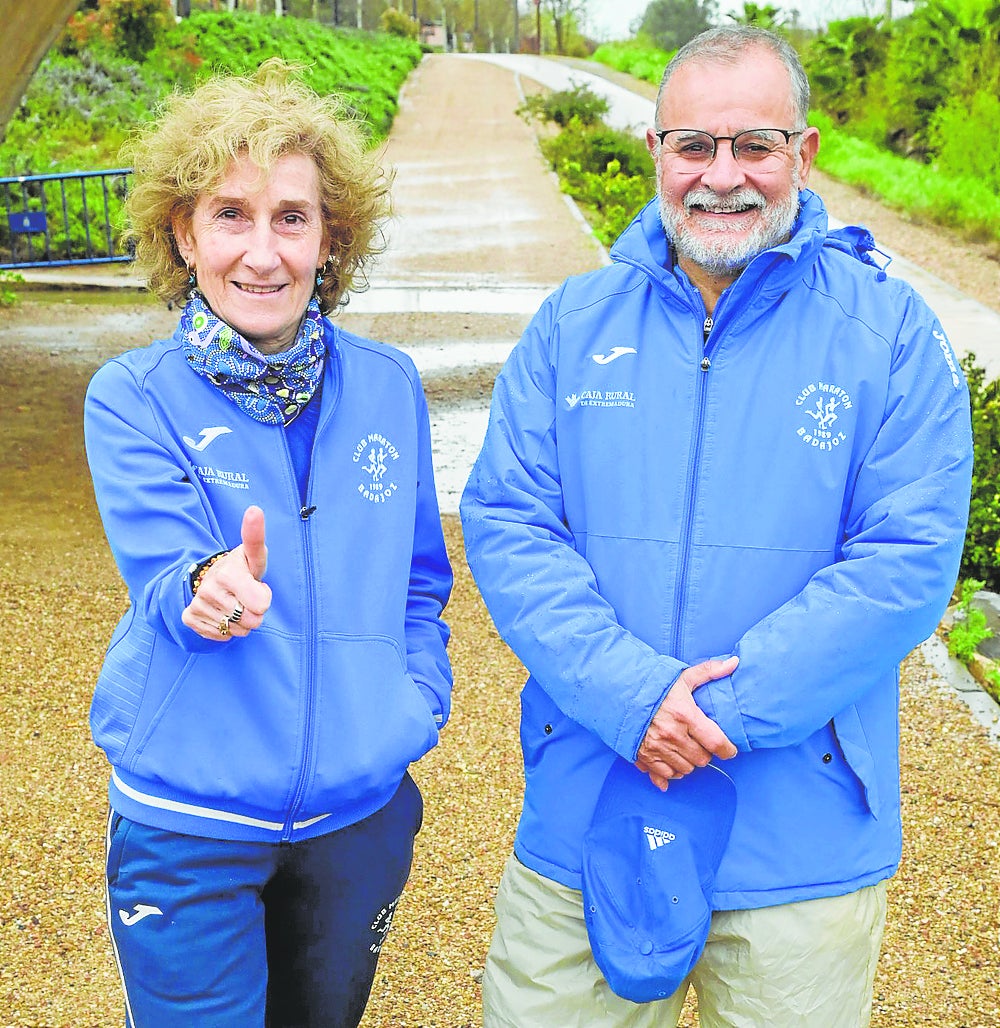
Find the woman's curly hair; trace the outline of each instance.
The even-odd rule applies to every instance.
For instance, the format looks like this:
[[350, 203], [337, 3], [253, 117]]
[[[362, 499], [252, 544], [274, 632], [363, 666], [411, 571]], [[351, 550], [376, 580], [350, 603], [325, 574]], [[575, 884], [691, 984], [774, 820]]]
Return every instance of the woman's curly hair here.
[[134, 165], [133, 181], [125, 204], [130, 226], [126, 235], [134, 249], [137, 265], [146, 272], [149, 289], [166, 301], [182, 302], [187, 295], [189, 275], [174, 238], [172, 220], [189, 223], [199, 198], [221, 182], [233, 161], [245, 156], [267, 176], [278, 159], [290, 153], [312, 157], [318, 168], [323, 223], [330, 241], [330, 254], [318, 292], [321, 309], [326, 314], [345, 303], [355, 279], [364, 287], [364, 269], [385, 247], [381, 224], [390, 216], [389, 179], [369, 145], [360, 119], [335, 95], [321, 96], [295, 78], [297, 68], [278, 58], [271, 58], [251, 76], [215, 76], [188, 94], [177, 93], [167, 100], [159, 118], [126, 144], [124, 155]]

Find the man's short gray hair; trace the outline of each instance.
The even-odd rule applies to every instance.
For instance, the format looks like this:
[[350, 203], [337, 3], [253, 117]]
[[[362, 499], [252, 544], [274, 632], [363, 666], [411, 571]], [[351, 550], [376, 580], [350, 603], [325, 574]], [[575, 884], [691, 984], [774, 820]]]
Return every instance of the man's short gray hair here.
[[667, 64], [659, 88], [656, 104], [656, 114], [658, 118], [661, 101], [668, 83], [676, 71], [684, 65], [697, 61], [706, 61], [732, 65], [738, 63], [748, 50], [764, 49], [778, 58], [789, 73], [797, 129], [806, 129], [810, 102], [810, 88], [807, 76], [797, 53], [789, 43], [774, 33], [754, 26], [733, 25], [714, 28], [702, 33], [680, 48]]

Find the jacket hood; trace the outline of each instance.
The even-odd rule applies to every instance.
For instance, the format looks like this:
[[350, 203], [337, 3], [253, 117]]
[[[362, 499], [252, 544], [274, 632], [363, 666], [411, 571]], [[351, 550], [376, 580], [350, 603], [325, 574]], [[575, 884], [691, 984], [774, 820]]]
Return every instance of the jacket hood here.
[[[872, 234], [866, 227], [851, 225], [828, 232], [824, 245], [844, 253], [878, 270], [878, 280], [883, 281], [886, 277], [886, 271], [893, 258], [877, 248]], [[879, 261], [873, 255], [878, 254], [883, 259]]]

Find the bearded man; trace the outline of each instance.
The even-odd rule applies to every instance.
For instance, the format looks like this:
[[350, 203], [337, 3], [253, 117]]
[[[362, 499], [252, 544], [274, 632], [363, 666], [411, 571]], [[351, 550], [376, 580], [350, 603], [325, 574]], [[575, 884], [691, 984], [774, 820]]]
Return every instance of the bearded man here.
[[468, 559], [491, 616], [530, 674], [520, 698], [526, 793], [516, 838], [496, 899], [497, 923], [483, 982], [486, 1028], [676, 1025], [689, 985], [697, 990], [701, 1026], [856, 1028], [869, 1024], [872, 988], [886, 913], [886, 884], [901, 860], [897, 690], [900, 661], [939, 623], [957, 576], [968, 509], [972, 454], [967, 389], [941, 324], [909, 285], [887, 275], [864, 228], [830, 231], [823, 203], [806, 185], [821, 139], [808, 123], [809, 85], [795, 51], [771, 32], [736, 26], [708, 31], [678, 52], [665, 71], [647, 143], [656, 168], [657, 194], [611, 248], [611, 266], [568, 280], [544, 302], [496, 381], [487, 436], [461, 503]]

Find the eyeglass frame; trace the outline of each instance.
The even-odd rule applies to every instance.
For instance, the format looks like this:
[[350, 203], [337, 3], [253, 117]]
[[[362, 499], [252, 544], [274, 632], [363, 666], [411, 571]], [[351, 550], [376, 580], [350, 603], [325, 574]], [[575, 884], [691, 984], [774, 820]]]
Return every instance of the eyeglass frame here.
[[662, 148], [666, 135], [675, 132], [688, 132], [711, 139], [713, 147], [711, 156], [706, 167], [710, 167], [718, 155], [718, 144], [721, 140], [730, 142], [730, 147], [734, 160], [739, 164], [739, 158], [736, 146], [736, 139], [747, 133], [762, 132], [776, 132], [783, 136], [785, 141], [784, 146], [789, 145], [793, 136], [803, 135], [807, 130], [786, 130], [778, 128], [756, 128], [744, 130], [734, 136], [714, 136], [706, 131], [692, 128], [673, 128], [675, 129], [658, 130], [654, 129], [653, 133]]

